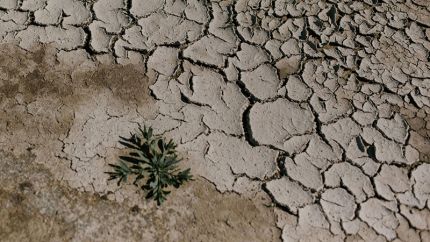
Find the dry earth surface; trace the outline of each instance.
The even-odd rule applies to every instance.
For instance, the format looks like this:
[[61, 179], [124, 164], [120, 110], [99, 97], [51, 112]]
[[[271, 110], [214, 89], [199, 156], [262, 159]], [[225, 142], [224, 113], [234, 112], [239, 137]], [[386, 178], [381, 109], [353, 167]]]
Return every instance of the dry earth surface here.
[[[315, 241], [430, 242], [430, 0], [95, 0], [0, 0], [0, 241]], [[114, 163], [123, 149], [118, 143], [119, 135], [125, 136], [143, 123], [152, 125], [157, 133], [173, 139], [178, 143], [184, 167], [191, 167], [196, 180], [173, 192], [161, 207], [143, 198], [145, 194], [130, 183], [119, 187], [108, 179], [109, 163]]]

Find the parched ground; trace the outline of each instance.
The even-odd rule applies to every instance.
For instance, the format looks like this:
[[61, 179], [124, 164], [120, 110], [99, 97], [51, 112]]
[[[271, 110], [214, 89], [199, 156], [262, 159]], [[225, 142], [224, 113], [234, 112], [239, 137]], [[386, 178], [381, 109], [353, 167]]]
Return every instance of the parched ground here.
[[[0, 0], [0, 241], [294, 241], [311, 242], [315, 241], [430, 242], [430, 1], [424, 0], [98, 0]], [[173, 192], [161, 207], [143, 198], [145, 194], [130, 183], [119, 187], [105, 173], [123, 151], [117, 140], [144, 123], [153, 126], [156, 132], [175, 140], [185, 161], [182, 166], [191, 168], [196, 180]]]

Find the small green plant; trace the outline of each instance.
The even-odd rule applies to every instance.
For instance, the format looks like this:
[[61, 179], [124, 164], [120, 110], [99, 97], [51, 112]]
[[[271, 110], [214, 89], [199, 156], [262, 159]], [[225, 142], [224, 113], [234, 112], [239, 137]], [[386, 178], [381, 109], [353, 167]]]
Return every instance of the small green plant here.
[[143, 129], [139, 128], [140, 134], [132, 134], [128, 139], [120, 136], [120, 143], [131, 150], [126, 156], [120, 156], [119, 164], [109, 164], [113, 168], [113, 172], [107, 172], [110, 176], [109, 180], [118, 179], [118, 186], [131, 175], [135, 175], [134, 184], [138, 186], [142, 183], [141, 188], [147, 192], [146, 198], [153, 198], [159, 205], [166, 200], [166, 197], [170, 192], [167, 187], [172, 186], [177, 188], [187, 181], [192, 180], [192, 176], [189, 169], [183, 170], [179, 170], [177, 165], [181, 160], [177, 155], [176, 149], [177, 145], [171, 140], [167, 142], [163, 136], [153, 135], [153, 130], [150, 126], [148, 129], [145, 125]]

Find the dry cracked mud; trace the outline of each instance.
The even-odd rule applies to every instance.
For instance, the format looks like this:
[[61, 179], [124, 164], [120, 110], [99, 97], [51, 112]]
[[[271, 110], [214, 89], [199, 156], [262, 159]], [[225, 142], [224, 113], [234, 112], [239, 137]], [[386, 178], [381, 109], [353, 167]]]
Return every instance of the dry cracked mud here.
[[[356, 241], [430, 242], [430, 2], [425, 0], [92, 0], [0, 0], [0, 240], [6, 241]], [[157, 132], [175, 140], [185, 161], [183, 165], [191, 168], [196, 180], [173, 192], [159, 209], [130, 183], [119, 187], [107, 179], [108, 164], [115, 162], [123, 148], [117, 143], [119, 135], [125, 135], [143, 123], [152, 125]]]

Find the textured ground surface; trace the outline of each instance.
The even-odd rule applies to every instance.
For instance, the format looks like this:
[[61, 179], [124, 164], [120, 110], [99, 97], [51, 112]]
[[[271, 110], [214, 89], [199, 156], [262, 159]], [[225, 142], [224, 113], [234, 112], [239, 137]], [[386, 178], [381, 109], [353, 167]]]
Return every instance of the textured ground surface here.
[[[0, 0], [0, 241], [222, 241], [378, 241], [430, 242], [430, 2], [426, 0], [250, 0], [227, 1], [205, 0]], [[115, 182], [108, 182], [105, 172], [121, 152], [117, 136], [126, 134], [144, 122], [152, 125], [158, 133], [173, 138], [179, 143], [185, 166], [191, 167], [196, 180], [170, 196], [167, 203], [158, 209], [131, 185], [117, 187]]]

